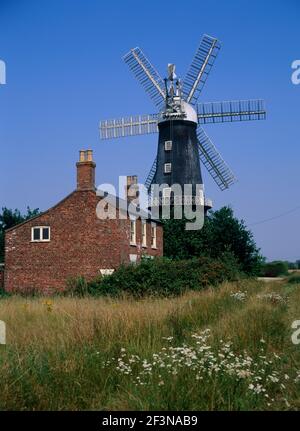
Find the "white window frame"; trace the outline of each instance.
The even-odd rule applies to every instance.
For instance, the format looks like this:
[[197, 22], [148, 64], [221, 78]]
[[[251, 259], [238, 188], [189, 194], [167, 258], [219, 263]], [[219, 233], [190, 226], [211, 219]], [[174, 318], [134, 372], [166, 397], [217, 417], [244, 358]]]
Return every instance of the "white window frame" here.
[[172, 188], [170, 187], [166, 187], [164, 188], [163, 189], [163, 193], [162, 191], [163, 198], [170, 198], [171, 196]]
[[[130, 245], [134, 245], [135, 247], [136, 243], [136, 219], [130, 219]], [[132, 231], [132, 223], [134, 227], [133, 232]], [[132, 240], [132, 233], [134, 237]]]
[[172, 140], [167, 140], [169, 141], [165, 141], [164, 146], [165, 151], [171, 151], [172, 149]]
[[147, 247], [147, 223], [146, 221], [142, 221], [142, 247]]
[[116, 269], [101, 269], [99, 270], [102, 276], [108, 276], [112, 274], [115, 270]]
[[[50, 242], [51, 238], [51, 231], [50, 226], [33, 226], [31, 229], [31, 242]], [[34, 239], [34, 233], [35, 229], [39, 229], [40, 231], [40, 240]], [[49, 235], [48, 239], [43, 239], [43, 229], [48, 229]]]
[[168, 162], [169, 163], [165, 163], [164, 166], [164, 173], [167, 174], [171, 173], [172, 169], [172, 163]]
[[138, 259], [138, 255], [136, 254], [129, 254], [129, 257], [130, 263], [135, 264], [137, 263]]
[[[157, 224], [153, 222], [151, 224], [151, 248], [156, 249], [157, 247]], [[154, 231], [154, 236], [153, 234]]]
[[167, 205], [170, 204], [172, 188], [170, 187], [164, 187], [162, 191], [162, 203], [163, 205]]

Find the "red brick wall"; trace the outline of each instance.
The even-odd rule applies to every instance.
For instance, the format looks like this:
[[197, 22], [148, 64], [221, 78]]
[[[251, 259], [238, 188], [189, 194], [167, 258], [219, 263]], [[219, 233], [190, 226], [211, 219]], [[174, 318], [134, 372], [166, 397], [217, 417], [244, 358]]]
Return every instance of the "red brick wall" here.
[[[75, 191], [60, 203], [40, 216], [11, 230], [6, 232], [5, 245], [5, 289], [9, 291], [23, 291], [35, 289], [44, 291], [48, 291], [64, 289], [67, 278], [81, 275], [89, 279], [99, 275], [101, 269], [117, 268], [120, 264], [129, 262], [129, 254], [137, 254], [139, 259], [143, 251], [150, 255], [162, 255], [163, 246], [162, 227], [157, 224], [157, 249], [152, 249], [150, 245], [151, 233], [151, 222], [147, 221], [147, 232], [148, 246], [145, 250], [141, 245], [141, 221], [137, 220], [137, 246], [130, 246], [130, 221], [115, 219], [99, 220], [96, 215], [96, 207], [99, 199], [93, 191]], [[51, 242], [31, 242], [31, 230], [32, 226], [50, 226], [51, 232]]]
[[77, 190], [94, 190], [95, 188], [95, 169], [96, 165], [94, 162], [90, 161], [85, 161], [87, 162], [79, 162], [76, 164], [77, 168]]

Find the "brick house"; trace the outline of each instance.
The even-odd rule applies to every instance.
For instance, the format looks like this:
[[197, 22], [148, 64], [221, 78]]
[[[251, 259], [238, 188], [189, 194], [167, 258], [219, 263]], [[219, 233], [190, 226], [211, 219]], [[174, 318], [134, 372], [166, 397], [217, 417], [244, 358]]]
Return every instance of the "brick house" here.
[[[150, 257], [163, 255], [163, 231], [161, 223], [148, 218], [133, 216], [127, 212], [127, 201], [117, 198], [115, 207], [116, 219], [100, 219], [96, 213], [97, 204], [105, 198], [97, 195], [95, 185], [95, 165], [92, 155], [92, 150], [80, 151], [80, 159], [77, 163], [77, 189], [53, 207], [42, 214], [12, 228], [7, 230], [5, 236], [5, 259], [4, 286], [7, 291], [26, 291], [37, 290], [46, 292], [65, 289], [67, 279], [71, 277], [82, 276], [89, 280], [101, 274], [109, 273], [119, 267], [122, 263], [138, 262], [143, 255]], [[129, 186], [133, 183], [137, 183], [136, 177], [127, 177], [127, 187], [131, 192], [127, 196], [128, 200], [132, 200], [132, 190]], [[123, 218], [118, 217], [122, 212]]]

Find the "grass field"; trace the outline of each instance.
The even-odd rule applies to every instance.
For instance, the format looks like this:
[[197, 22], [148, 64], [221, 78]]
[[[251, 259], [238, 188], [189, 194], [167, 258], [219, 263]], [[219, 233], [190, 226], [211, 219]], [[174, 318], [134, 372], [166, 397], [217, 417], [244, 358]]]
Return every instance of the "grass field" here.
[[300, 284], [287, 285], [283, 282], [269, 283], [254, 280], [225, 284], [216, 289], [189, 293], [174, 299], [117, 300], [84, 298], [27, 299], [18, 297], [0, 298], [0, 319], [7, 323], [7, 346], [0, 345], [0, 410], [134, 410], [287, 410], [300, 408], [300, 347], [291, 343], [292, 321], [300, 319]]

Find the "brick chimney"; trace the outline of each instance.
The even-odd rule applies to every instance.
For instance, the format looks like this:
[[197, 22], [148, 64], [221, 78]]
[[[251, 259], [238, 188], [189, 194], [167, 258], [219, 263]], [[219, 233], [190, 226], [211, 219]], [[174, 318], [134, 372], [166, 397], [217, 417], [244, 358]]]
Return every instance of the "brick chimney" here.
[[77, 190], [95, 190], [95, 169], [96, 165], [93, 160], [93, 150], [81, 150], [79, 160], [76, 165], [77, 167]]
[[125, 190], [125, 196], [127, 200], [128, 201], [132, 202], [133, 200], [136, 205], [140, 204], [139, 203], [139, 196], [138, 179], [136, 175], [132, 175], [134, 176], [127, 176]]

